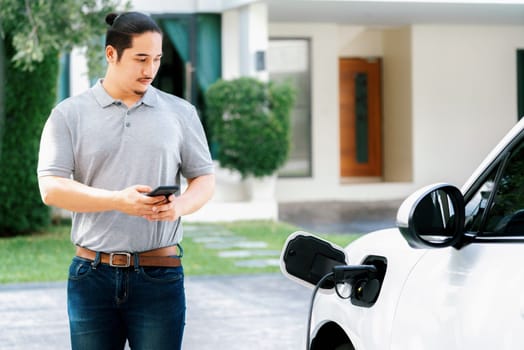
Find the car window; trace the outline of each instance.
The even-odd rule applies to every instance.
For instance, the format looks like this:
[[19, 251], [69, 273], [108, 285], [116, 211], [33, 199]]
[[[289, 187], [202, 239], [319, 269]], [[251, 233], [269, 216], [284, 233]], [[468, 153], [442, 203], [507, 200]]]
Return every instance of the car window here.
[[466, 230], [476, 232], [484, 236], [524, 236], [524, 144], [514, 149], [507, 157], [503, 157], [498, 166], [493, 169], [483, 182], [479, 189], [466, 205]]

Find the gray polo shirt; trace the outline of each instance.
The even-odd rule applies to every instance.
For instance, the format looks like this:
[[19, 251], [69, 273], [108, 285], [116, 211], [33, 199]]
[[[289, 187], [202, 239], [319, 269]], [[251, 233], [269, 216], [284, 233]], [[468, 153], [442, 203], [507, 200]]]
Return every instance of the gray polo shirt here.
[[[213, 173], [213, 166], [202, 125], [194, 107], [188, 102], [150, 86], [141, 100], [130, 108], [108, 95], [100, 81], [85, 93], [65, 100], [55, 107], [45, 125], [41, 139], [37, 176], [58, 176], [73, 179], [86, 185], [109, 190], [120, 190], [132, 185], [148, 185], [154, 188], [160, 185], [180, 184], [180, 175], [191, 178]], [[181, 241], [183, 232], [180, 222], [150, 222], [140, 217], [131, 216], [115, 211], [90, 213], [73, 213], [71, 238], [73, 243], [96, 251], [109, 252], [121, 251], [138, 252], [174, 245]]]

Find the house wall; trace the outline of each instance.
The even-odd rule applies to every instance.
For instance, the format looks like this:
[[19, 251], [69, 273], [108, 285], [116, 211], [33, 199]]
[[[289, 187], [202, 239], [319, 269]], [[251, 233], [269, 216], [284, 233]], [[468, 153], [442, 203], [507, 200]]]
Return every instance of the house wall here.
[[344, 25], [342, 26], [338, 26], [338, 52], [340, 57], [381, 57], [383, 54], [383, 39], [382, 30], [372, 29], [360, 26], [350, 26]]
[[[516, 49], [524, 47], [524, 27], [468, 26], [436, 26], [424, 25], [378, 30], [367, 30], [361, 27], [330, 24], [301, 24], [269, 23], [270, 37], [310, 37], [312, 46], [312, 82], [313, 176], [309, 178], [283, 178], [277, 182], [277, 199], [282, 202], [289, 201], [331, 199], [362, 200], [402, 198], [418, 187], [435, 182], [447, 182], [461, 186], [488, 152], [517, 120], [516, 79]], [[339, 177], [338, 82], [338, 57], [371, 57], [382, 56], [383, 66], [383, 107], [384, 175], [381, 183], [341, 183]]]
[[[312, 106], [312, 155], [313, 169], [311, 178], [280, 178], [277, 183], [277, 198], [279, 202], [309, 200], [371, 200], [404, 198], [414, 188], [410, 182], [341, 183], [339, 175], [340, 173], [338, 77], [338, 61], [340, 57], [378, 57], [383, 56], [383, 36], [381, 31], [371, 30], [355, 26], [339, 26], [335, 24], [323, 24], [270, 23], [269, 28], [270, 37], [291, 37], [310, 38], [311, 44]], [[389, 157], [390, 153], [386, 153], [385, 157]]]
[[382, 39], [384, 56], [383, 61], [383, 126], [384, 182], [411, 182], [413, 178], [413, 156], [412, 123], [413, 116], [412, 109], [412, 73], [411, 68], [412, 62], [411, 57], [412, 53], [411, 44], [411, 27], [384, 30]]
[[516, 49], [524, 47], [524, 26], [505, 27], [483, 26], [413, 26], [412, 32], [413, 126], [413, 147], [414, 181], [420, 185], [443, 180], [460, 186], [481, 161], [487, 153], [517, 121], [516, 62]]
[[240, 35], [238, 29], [240, 25], [239, 12], [236, 10], [231, 10], [222, 12], [222, 26], [221, 30], [222, 50], [222, 78], [226, 80], [234, 79], [240, 77]]

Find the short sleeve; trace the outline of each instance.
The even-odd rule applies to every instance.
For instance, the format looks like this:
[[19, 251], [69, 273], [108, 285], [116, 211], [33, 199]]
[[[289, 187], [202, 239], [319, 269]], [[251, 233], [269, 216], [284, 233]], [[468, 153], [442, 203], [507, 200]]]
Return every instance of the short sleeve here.
[[71, 131], [66, 122], [66, 118], [60, 111], [55, 108], [52, 112], [45, 125], [42, 132], [40, 144], [37, 173], [39, 177], [44, 176], [49, 176], [70, 177], [74, 170], [74, 160], [72, 142]]
[[182, 175], [187, 178], [192, 178], [213, 173], [214, 169], [205, 133], [201, 122], [194, 107], [192, 107], [190, 115], [185, 120], [181, 157], [182, 161], [181, 170]]

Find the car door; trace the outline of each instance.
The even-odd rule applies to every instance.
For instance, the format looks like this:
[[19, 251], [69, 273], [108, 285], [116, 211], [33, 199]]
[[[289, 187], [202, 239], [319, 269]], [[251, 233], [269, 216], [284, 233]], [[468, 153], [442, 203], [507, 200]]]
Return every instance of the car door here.
[[466, 349], [487, 349], [510, 350], [524, 348], [524, 152], [522, 137], [518, 137], [501, 153], [465, 193], [466, 207], [465, 239], [461, 248], [452, 247], [427, 250], [410, 274], [400, 294], [393, 323], [390, 349], [399, 350]]

